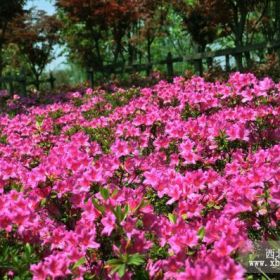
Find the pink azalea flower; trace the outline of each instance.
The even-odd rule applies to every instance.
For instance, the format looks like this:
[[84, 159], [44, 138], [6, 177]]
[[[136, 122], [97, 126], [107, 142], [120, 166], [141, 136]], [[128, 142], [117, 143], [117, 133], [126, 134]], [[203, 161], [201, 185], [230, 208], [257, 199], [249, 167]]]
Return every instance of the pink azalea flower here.
[[113, 153], [118, 157], [124, 156], [129, 154], [130, 152], [130, 150], [127, 142], [126, 141], [118, 140], [112, 145], [111, 150], [112, 154]]
[[102, 218], [101, 222], [104, 227], [102, 231], [102, 234], [107, 235], [109, 236], [114, 229], [115, 227], [115, 223], [116, 219], [114, 215], [110, 211], [109, 214], [108, 212], [104, 218]]

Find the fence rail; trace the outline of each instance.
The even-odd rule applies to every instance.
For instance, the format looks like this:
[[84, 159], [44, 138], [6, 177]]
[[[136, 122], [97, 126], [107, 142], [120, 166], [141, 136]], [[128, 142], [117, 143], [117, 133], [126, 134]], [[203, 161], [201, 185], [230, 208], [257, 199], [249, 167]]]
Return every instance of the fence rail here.
[[[172, 64], [182, 62], [188, 62], [193, 64], [197, 74], [203, 75], [204, 69], [203, 63], [205, 59], [208, 65], [212, 65], [213, 59], [217, 57], [225, 57], [225, 67], [227, 71], [231, 71], [230, 59], [231, 57], [238, 58], [238, 55], [242, 60], [242, 55], [248, 53], [255, 51], [262, 50], [273, 50], [280, 49], [280, 41], [266, 43], [265, 42], [232, 48], [228, 48], [220, 50], [214, 51], [210, 51], [201, 53], [189, 54], [191, 55], [173, 57], [170, 51], [166, 58], [162, 60], [156, 61], [152, 63], [127, 65], [123, 64], [111, 64], [103, 66], [102, 71], [104, 72], [117, 74], [126, 72], [126, 73], [146, 71], [148, 74], [152, 70], [154, 66], [161, 65], [166, 65], [167, 75], [171, 79], [174, 75], [174, 68]], [[88, 70], [90, 84], [93, 86], [94, 82], [94, 75], [93, 70]], [[239, 65], [238, 68], [242, 68], [242, 64], [241, 67]], [[238, 69], [242, 71], [243, 69]]]
[[[166, 65], [167, 77], [171, 79], [174, 75], [174, 63], [188, 62], [194, 65], [195, 71], [198, 75], [203, 75], [204, 69], [204, 62], [206, 61], [207, 65], [211, 66], [215, 57], [225, 57], [225, 65], [226, 71], [231, 71], [230, 58], [234, 57], [238, 62], [238, 58], [242, 60], [243, 54], [249, 54], [254, 51], [263, 50], [275, 50], [280, 49], [280, 41], [274, 41], [276, 42], [254, 44], [232, 48], [228, 48], [215, 51], [209, 51], [201, 53], [196, 53], [184, 56], [178, 56], [174, 57], [170, 51], [166, 58], [161, 60], [150, 63], [126, 65], [124, 63], [104, 65], [99, 72], [105, 72], [111, 74], [129, 73], [146, 71], [147, 75], [151, 72], [155, 65]], [[39, 86], [43, 83], [49, 83], [51, 89], [54, 89], [55, 85], [55, 79], [51, 72], [48, 79], [40, 80], [38, 85], [38, 81], [28, 81], [23, 71], [19, 75], [15, 76], [9, 75], [11, 76], [0, 77], [0, 90], [3, 83], [10, 85], [9, 86], [9, 92], [13, 92], [15, 83], [19, 86], [22, 94], [26, 94], [27, 86], [31, 85]], [[94, 85], [94, 69], [88, 69], [88, 80], [92, 88]], [[241, 62], [241, 68], [239, 64], [237, 69], [243, 71]]]

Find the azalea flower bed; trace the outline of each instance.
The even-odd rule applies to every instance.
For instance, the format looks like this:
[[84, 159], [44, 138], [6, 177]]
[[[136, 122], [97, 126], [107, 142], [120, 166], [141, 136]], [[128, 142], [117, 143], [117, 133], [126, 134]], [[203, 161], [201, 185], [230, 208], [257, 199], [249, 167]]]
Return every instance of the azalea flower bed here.
[[49, 97], [47, 105], [35, 98], [24, 99], [17, 97], [6, 99], [5, 111], [0, 116], [0, 279], [121, 279], [246, 279], [246, 271], [238, 260], [238, 255], [252, 251], [252, 241], [259, 240], [279, 239], [280, 201], [280, 85], [267, 78], [259, 81], [251, 74], [234, 73], [226, 83], [208, 83], [198, 76], [188, 80], [175, 78], [173, 84], [162, 81], [150, 88], [122, 90], [117, 88], [111, 93], [99, 89], [65, 94]]

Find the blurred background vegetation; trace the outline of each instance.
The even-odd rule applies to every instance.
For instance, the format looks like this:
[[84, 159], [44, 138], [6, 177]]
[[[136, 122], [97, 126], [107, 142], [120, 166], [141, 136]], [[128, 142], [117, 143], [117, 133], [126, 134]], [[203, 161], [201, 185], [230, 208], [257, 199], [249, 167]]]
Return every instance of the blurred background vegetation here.
[[[271, 43], [280, 41], [280, 0], [142, 0], [46, 0], [55, 7], [55, 13], [51, 15], [43, 11], [30, 8], [30, 0], [2, 0], [0, 7], [0, 77], [13, 77], [23, 75], [28, 77], [30, 87], [47, 89], [49, 85], [39, 82], [48, 80], [50, 68], [56, 80], [56, 87], [75, 86], [86, 82], [90, 79], [89, 74], [94, 73], [95, 83], [102, 83], [110, 81], [126, 85], [140, 83], [144, 81], [152, 82], [164, 75], [167, 66], [155, 63], [166, 58], [169, 52], [174, 56], [185, 56], [232, 47], [242, 47], [258, 43]], [[233, 56], [230, 61], [232, 70], [251, 71], [260, 76], [268, 75], [276, 80], [280, 78], [279, 55], [279, 50], [273, 49], [264, 49]], [[203, 75], [207, 78], [220, 78], [225, 76], [226, 72], [224, 59], [215, 58]], [[194, 64], [187, 61], [174, 64], [174, 75], [190, 75], [194, 73]], [[130, 65], [138, 65], [147, 64], [152, 65], [151, 69], [131, 74], [124, 71], [114, 71]], [[63, 67], [47, 67], [60, 56], [64, 58]], [[107, 64], [111, 66], [111, 72], [106, 68]]]

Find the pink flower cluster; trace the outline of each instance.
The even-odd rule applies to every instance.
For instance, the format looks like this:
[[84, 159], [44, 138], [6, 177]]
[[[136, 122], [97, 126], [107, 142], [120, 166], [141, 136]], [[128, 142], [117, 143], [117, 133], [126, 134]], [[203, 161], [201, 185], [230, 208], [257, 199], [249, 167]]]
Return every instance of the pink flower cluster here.
[[[115, 106], [113, 98], [115, 94], [125, 97], [128, 91], [118, 89], [111, 95], [102, 90], [69, 93], [65, 99], [57, 98], [52, 104], [27, 106], [27, 102], [20, 99], [7, 100], [11, 108], [26, 108], [11, 118], [6, 114], [0, 115], [0, 235], [13, 237], [38, 249], [39, 262], [31, 264], [30, 269], [34, 280], [59, 279], [70, 276], [74, 279], [92, 279], [87, 277], [96, 275], [97, 279], [132, 279], [139, 271], [151, 279], [243, 279], [246, 271], [237, 259], [238, 255], [252, 250], [252, 238], [266, 239], [274, 238], [273, 233], [279, 228], [280, 212], [280, 85], [267, 78], [260, 81], [251, 74], [233, 73], [227, 83], [210, 83], [197, 76], [187, 81], [183, 78], [175, 78], [173, 84], [162, 81], [153, 87], [142, 89], [129, 100]], [[121, 262], [119, 270], [115, 269], [111, 259], [124, 260], [123, 256], [137, 256], [141, 256], [141, 262]]]

